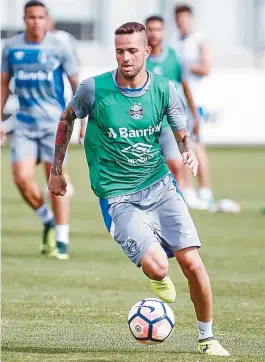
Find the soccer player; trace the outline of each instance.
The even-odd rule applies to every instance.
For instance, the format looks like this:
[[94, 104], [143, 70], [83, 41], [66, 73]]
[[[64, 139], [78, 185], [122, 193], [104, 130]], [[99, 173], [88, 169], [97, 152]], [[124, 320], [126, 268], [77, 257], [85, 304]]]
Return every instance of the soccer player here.
[[[188, 5], [178, 5], [175, 10], [175, 18], [179, 33], [173, 33], [169, 40], [169, 44], [180, 54], [188, 68], [188, 81], [195, 100], [195, 103], [199, 105], [199, 113], [202, 120], [205, 116], [205, 112], [203, 108], [199, 103], [201, 81], [209, 74], [211, 66], [211, 58], [209, 45], [202, 37], [199, 33], [193, 31], [193, 15], [192, 8]], [[198, 194], [201, 201], [198, 208], [210, 208], [214, 202], [213, 195], [210, 184], [210, 179], [208, 163], [208, 158], [204, 147], [198, 138], [197, 147], [197, 154], [199, 162], [198, 176], [199, 186]], [[192, 184], [192, 180], [186, 173], [185, 181], [187, 188], [185, 191], [185, 200], [189, 199], [191, 203], [196, 204], [197, 194], [193, 188]]]
[[89, 114], [89, 119], [85, 139], [85, 150], [90, 173], [91, 186], [99, 200], [105, 224], [112, 236], [119, 244], [128, 257], [150, 278], [151, 285], [158, 297], [167, 302], [174, 302], [176, 295], [175, 287], [168, 275], [168, 259], [164, 247], [173, 253], [189, 282], [191, 298], [194, 304], [198, 321], [199, 337], [199, 352], [213, 355], [230, 355], [214, 338], [212, 330], [212, 298], [209, 278], [199, 254], [200, 241], [187, 207], [164, 161], [159, 143], [162, 121], [165, 113], [176, 138], [183, 161], [195, 176], [197, 172], [198, 164], [193, 143], [185, 130], [187, 118], [181, 97], [172, 82], [162, 76], [146, 71], [146, 60], [152, 50], [148, 45], [144, 24], [132, 22], [121, 25], [115, 32], [115, 44], [118, 69], [84, 80], [61, 116], [57, 131], [54, 158], [49, 181], [50, 191], [57, 195], [65, 195], [67, 184], [62, 172], [63, 162], [76, 118], [82, 118]]
[[[184, 65], [181, 62], [174, 49], [168, 46], [163, 42], [164, 34], [164, 21], [162, 17], [158, 16], [151, 16], [146, 21], [146, 30], [148, 39], [148, 43], [152, 50], [150, 55], [147, 59], [146, 65], [147, 69], [168, 78], [175, 83], [177, 87], [183, 92], [188, 103], [189, 109], [191, 114], [188, 121], [188, 130], [192, 138], [197, 138], [199, 134], [199, 121], [196, 107], [195, 107], [189, 86], [187, 80], [187, 72]], [[163, 155], [169, 168], [177, 180], [179, 189], [185, 192], [185, 187], [182, 172], [183, 165], [175, 140], [174, 136], [168, 124], [165, 119], [160, 137], [160, 143]]]
[[[75, 37], [70, 33], [63, 30], [56, 29], [55, 22], [52, 17], [48, 14], [47, 18], [46, 27], [46, 31], [52, 32], [60, 41], [63, 45], [72, 55], [76, 57], [76, 61], [79, 67], [80, 65], [80, 61], [77, 50], [77, 41]], [[68, 78], [65, 73], [63, 76], [64, 83], [64, 87], [65, 91], [64, 90], [65, 102], [68, 103], [72, 96], [72, 90]], [[65, 167], [64, 169], [64, 174], [67, 180], [68, 187], [66, 196], [71, 197], [74, 191], [74, 186], [70, 182], [70, 178]], [[83, 144], [84, 140], [85, 133], [86, 127], [86, 119], [82, 119], [81, 122], [79, 134], [79, 142]], [[48, 186], [46, 186], [45, 192], [49, 194]]]
[[[76, 90], [78, 83], [77, 75], [78, 67], [74, 56], [64, 48], [61, 42], [51, 33], [46, 33], [47, 12], [44, 4], [38, 1], [29, 1], [24, 8], [24, 19], [26, 26], [25, 32], [14, 37], [7, 41], [3, 50], [1, 81], [1, 115], [8, 97], [8, 88], [11, 77], [15, 79], [15, 93], [18, 97], [20, 107], [17, 116], [17, 122], [12, 141], [12, 168], [14, 181], [24, 199], [41, 220], [44, 226], [41, 248], [42, 253], [61, 260], [68, 259], [69, 227], [69, 201], [67, 197], [57, 197], [53, 194], [51, 200], [53, 212], [44, 201], [43, 196], [36, 182], [35, 177], [36, 164], [41, 161], [48, 181], [53, 156], [55, 135], [59, 116], [64, 108], [63, 71], [67, 74], [73, 90]], [[5, 134], [2, 126], [0, 134]]]

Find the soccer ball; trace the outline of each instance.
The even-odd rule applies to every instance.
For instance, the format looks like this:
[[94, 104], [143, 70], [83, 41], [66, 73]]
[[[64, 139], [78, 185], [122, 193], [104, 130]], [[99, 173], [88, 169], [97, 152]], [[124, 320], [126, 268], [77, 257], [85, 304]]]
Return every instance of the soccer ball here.
[[149, 299], [144, 299], [136, 303], [131, 309], [128, 315], [128, 322], [129, 328], [132, 334], [137, 341], [141, 343], [148, 344], [155, 344], [163, 342], [164, 340], [168, 338], [174, 326], [175, 322], [175, 318], [172, 309], [166, 303], [161, 300], [154, 298], [147, 298]]

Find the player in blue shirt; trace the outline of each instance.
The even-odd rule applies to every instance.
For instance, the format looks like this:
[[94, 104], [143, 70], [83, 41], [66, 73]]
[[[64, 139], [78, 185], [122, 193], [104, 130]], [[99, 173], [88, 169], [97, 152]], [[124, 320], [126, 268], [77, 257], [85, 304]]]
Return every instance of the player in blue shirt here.
[[[55, 136], [59, 117], [65, 106], [64, 99], [64, 92], [63, 73], [68, 76], [73, 92], [75, 92], [78, 82], [77, 76], [78, 66], [75, 55], [68, 49], [50, 32], [46, 33], [47, 12], [44, 4], [38, 1], [29, 1], [24, 7], [26, 31], [15, 36], [7, 41], [3, 49], [1, 77], [1, 116], [8, 97], [8, 89], [10, 80], [13, 76], [15, 83], [15, 92], [19, 101], [19, 110], [17, 114], [17, 122], [12, 141], [12, 167], [14, 181], [24, 199], [41, 219], [44, 225], [43, 238], [41, 248], [42, 253], [49, 255], [61, 260], [68, 259], [69, 227], [69, 201], [67, 197], [57, 197], [52, 195], [51, 200], [53, 213], [44, 201], [43, 196], [36, 182], [35, 177], [36, 164], [41, 161], [44, 165], [45, 174], [48, 179], [53, 158]], [[1, 125], [1, 135], [5, 134]]]

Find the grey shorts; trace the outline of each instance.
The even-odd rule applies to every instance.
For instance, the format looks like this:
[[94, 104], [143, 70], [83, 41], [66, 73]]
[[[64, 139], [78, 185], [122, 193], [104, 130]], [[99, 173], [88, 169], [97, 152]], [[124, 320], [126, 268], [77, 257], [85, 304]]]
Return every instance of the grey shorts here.
[[36, 161], [39, 162], [52, 163], [53, 159], [55, 143], [56, 126], [51, 128], [45, 128], [41, 129], [35, 124], [28, 124], [21, 122], [17, 122], [15, 130], [13, 135], [11, 147], [11, 152], [12, 162], [22, 161], [28, 158], [36, 158]]
[[100, 204], [105, 224], [111, 235], [119, 244], [127, 256], [138, 266], [140, 266], [140, 261], [152, 243], [156, 242], [160, 243], [167, 253], [169, 257], [173, 256], [173, 251], [177, 251], [189, 247], [200, 247], [201, 245], [196, 229], [192, 220], [185, 202], [181, 194], [176, 188], [176, 183], [171, 175], [167, 175], [161, 180], [149, 187], [133, 194], [115, 197], [108, 199], [100, 200]]
[[182, 162], [182, 158], [175, 138], [170, 126], [167, 127], [162, 129], [159, 139], [160, 146], [161, 148], [161, 152], [163, 156], [166, 161], [170, 159], [176, 159]]

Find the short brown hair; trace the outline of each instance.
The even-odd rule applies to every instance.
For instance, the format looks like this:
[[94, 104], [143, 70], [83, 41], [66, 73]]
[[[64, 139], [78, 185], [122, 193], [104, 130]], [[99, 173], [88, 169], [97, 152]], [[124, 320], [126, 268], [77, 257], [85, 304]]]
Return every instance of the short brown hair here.
[[116, 29], [114, 33], [115, 35], [132, 34], [136, 32], [145, 32], [145, 27], [143, 24], [136, 22], [127, 22]]
[[164, 24], [164, 20], [163, 17], [162, 17], [158, 15], [155, 15], [148, 17], [145, 21], [146, 26], [148, 22], [154, 21], [158, 21], [162, 23], [163, 24]]
[[36, 0], [30, 0], [32, 1], [28, 1], [24, 6], [24, 12], [26, 12], [26, 9], [30, 7], [39, 6], [43, 7], [47, 12], [45, 5], [40, 1]]
[[175, 9], [175, 15], [177, 15], [181, 13], [186, 12], [190, 13], [191, 15], [193, 14], [193, 10], [192, 9], [189, 5], [185, 4], [181, 4], [183, 5], [177, 5]]

